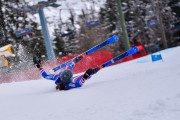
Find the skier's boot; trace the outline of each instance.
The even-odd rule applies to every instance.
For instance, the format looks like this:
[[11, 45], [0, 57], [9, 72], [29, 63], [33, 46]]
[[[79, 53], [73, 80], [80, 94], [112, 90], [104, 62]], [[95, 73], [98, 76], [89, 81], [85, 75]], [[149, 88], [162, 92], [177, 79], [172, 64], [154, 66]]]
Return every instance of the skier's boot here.
[[86, 80], [92, 76], [92, 75], [96, 73], [100, 70], [97, 66], [96, 68], [90, 68], [84, 73], [83, 78]]
[[80, 61], [83, 57], [84, 56], [80, 55], [76, 57], [73, 59], [73, 62], [76, 63]]
[[41, 60], [36, 57], [33, 57], [33, 61], [34, 65], [36, 65], [37, 68], [41, 68], [42, 66]]

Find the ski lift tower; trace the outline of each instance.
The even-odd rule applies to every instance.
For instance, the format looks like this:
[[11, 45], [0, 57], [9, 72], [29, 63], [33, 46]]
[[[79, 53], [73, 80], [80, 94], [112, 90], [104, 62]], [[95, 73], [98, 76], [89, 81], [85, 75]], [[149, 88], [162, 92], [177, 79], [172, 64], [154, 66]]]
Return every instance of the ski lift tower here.
[[27, 12], [25, 13], [30, 13], [34, 14], [39, 13], [40, 21], [42, 27], [42, 31], [44, 39], [47, 55], [48, 56], [48, 60], [53, 59], [55, 58], [55, 54], [52, 46], [52, 39], [51, 41], [50, 37], [46, 21], [43, 9], [44, 7], [48, 7], [50, 6], [56, 8], [60, 6], [61, 6], [61, 5], [54, 3], [58, 0], [39, 0], [39, 2], [35, 5], [31, 5], [31, 6], [26, 3], [28, 2], [25, 2], [25, 0], [22, 1], [26, 4], [24, 6], [16, 8], [13, 9], [17, 11]]
[[39, 2], [35, 5], [30, 6], [28, 5], [27, 4], [25, 1], [25, 0], [23, 1], [26, 3], [26, 6], [23, 7], [23, 11], [25, 12], [29, 12], [34, 14], [39, 13], [40, 21], [42, 27], [42, 31], [45, 44], [47, 54], [48, 58], [48, 60], [53, 59], [55, 58], [55, 54], [52, 46], [52, 41], [50, 37], [49, 32], [46, 21], [45, 16], [43, 9], [44, 7], [48, 7], [50, 6], [56, 8], [60, 6], [61, 5], [54, 3], [57, 1], [55, 0], [47, 0], [49, 1], [45, 0], [47, 1], [43, 0], [39, 0]]
[[49, 0], [47, 1], [42, 1], [38, 2], [37, 7], [39, 15], [42, 28], [42, 31], [43, 35], [46, 48], [47, 54], [49, 60], [52, 59], [56, 58], [55, 57], [55, 55], [52, 45], [52, 41], [50, 37], [49, 32], [46, 21], [43, 9], [44, 7], [48, 7], [49, 6], [54, 7], [56, 8], [60, 6], [61, 5], [55, 4], [56, 0]]

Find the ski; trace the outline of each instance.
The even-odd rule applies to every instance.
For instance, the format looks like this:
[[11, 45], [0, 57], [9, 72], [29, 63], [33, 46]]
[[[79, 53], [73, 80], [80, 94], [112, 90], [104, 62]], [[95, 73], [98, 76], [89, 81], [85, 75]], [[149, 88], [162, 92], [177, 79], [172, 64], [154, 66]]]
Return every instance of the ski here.
[[117, 62], [118, 61], [123, 59], [129, 56], [138, 52], [142, 50], [142, 47], [140, 46], [136, 46], [134, 47], [119, 55], [108, 61], [101, 65], [100, 64], [100, 68], [102, 68], [112, 65], [112, 64]]
[[[74, 58], [72, 59], [75, 59], [79, 57], [80, 56], [84, 55], [88, 55], [100, 49], [105, 46], [115, 42], [119, 40], [118, 36], [114, 35], [113, 36], [107, 39], [101, 43], [97, 45], [82, 53]], [[58, 66], [52, 69], [50, 69], [50, 71], [54, 71], [54, 72], [60, 69], [60, 66]]]
[[99, 44], [95, 46], [83, 53], [82, 54], [88, 55], [96, 51], [105, 46], [115, 42], [119, 40], [118, 36], [115, 35], [111, 37]]

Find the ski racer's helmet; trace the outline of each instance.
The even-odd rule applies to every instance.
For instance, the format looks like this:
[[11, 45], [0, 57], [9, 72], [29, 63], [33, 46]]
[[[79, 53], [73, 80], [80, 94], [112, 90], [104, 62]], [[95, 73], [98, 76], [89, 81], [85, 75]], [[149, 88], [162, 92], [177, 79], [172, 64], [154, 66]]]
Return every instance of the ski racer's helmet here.
[[60, 77], [63, 83], [70, 83], [71, 79], [73, 75], [72, 71], [70, 70], [65, 70], [61, 73]]

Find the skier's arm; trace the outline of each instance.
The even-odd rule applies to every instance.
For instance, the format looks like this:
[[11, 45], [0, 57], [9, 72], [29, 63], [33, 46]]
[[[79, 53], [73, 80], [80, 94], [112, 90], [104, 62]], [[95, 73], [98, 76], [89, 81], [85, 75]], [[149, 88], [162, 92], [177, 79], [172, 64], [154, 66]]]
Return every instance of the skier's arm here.
[[36, 64], [36, 66], [39, 70], [42, 76], [43, 77], [48, 80], [51, 80], [56, 81], [57, 80], [59, 76], [54, 74], [47, 74], [43, 68], [42, 67], [41, 60], [36, 57], [33, 57], [33, 62], [35, 66]]
[[56, 81], [58, 79], [58, 75], [54, 74], [47, 74], [43, 68], [39, 68], [40, 74], [41, 72], [42, 77], [48, 80], [51, 80]]

